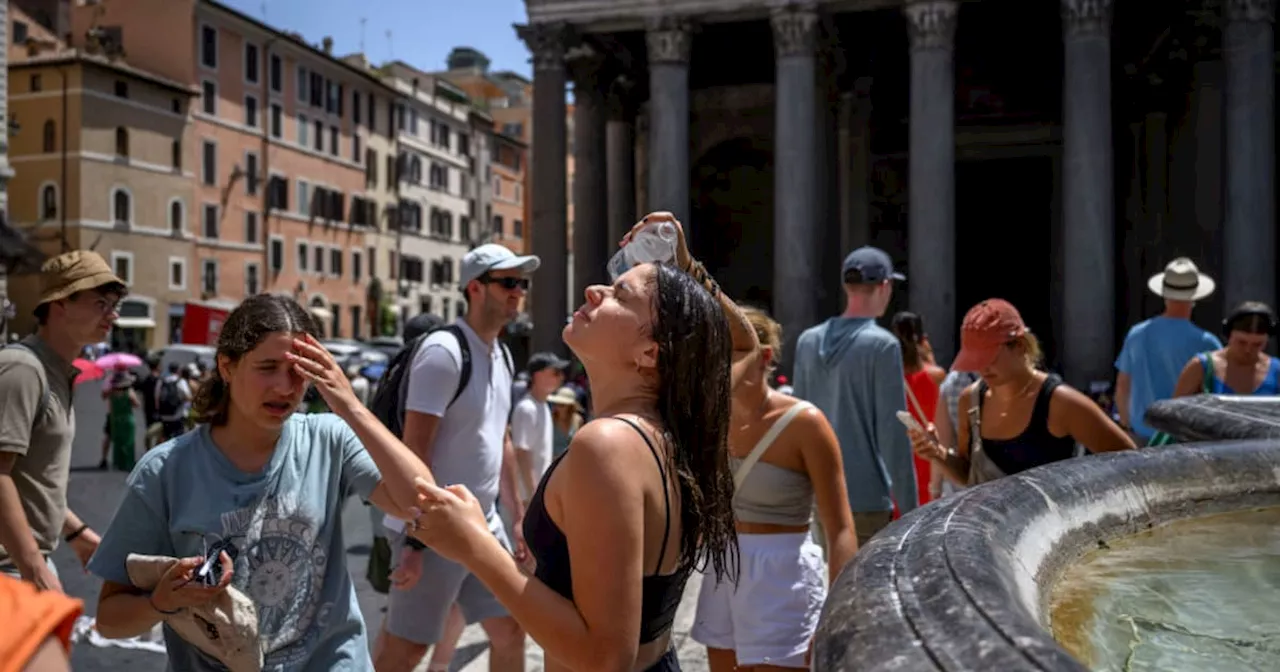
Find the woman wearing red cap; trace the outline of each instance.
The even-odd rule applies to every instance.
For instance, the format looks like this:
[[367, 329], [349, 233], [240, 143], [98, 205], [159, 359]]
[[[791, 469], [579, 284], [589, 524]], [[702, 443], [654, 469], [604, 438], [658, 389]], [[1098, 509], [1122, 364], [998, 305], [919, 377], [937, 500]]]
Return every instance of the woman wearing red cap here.
[[979, 372], [981, 379], [967, 388], [959, 400], [956, 447], [942, 446], [931, 424], [927, 434], [910, 430], [915, 453], [940, 466], [949, 478], [961, 485], [974, 485], [1074, 456], [1077, 442], [1093, 453], [1135, 448], [1131, 438], [1085, 395], [1066, 384], [1057, 375], [1037, 370], [1042, 356], [1038, 341], [1026, 326], [1016, 308], [1004, 300], [990, 298], [968, 311], [962, 325], [961, 350], [953, 365], [954, 370]]

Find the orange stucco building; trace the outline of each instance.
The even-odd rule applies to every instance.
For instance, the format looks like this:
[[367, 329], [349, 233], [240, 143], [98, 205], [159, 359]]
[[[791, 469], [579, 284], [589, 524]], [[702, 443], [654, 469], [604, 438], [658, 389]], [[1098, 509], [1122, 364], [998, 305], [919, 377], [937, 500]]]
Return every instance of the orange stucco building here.
[[385, 226], [388, 212], [376, 206], [375, 192], [391, 190], [391, 182], [379, 169], [388, 158], [369, 148], [369, 135], [387, 128], [373, 122], [388, 113], [393, 95], [372, 72], [333, 58], [330, 43], [320, 49], [220, 4], [207, 0], [135, 0], [72, 8], [71, 17], [73, 41], [97, 24], [117, 32], [130, 64], [194, 88], [200, 94], [191, 111], [192, 126], [184, 157], [195, 176], [191, 213], [196, 297], [230, 305], [261, 291], [290, 293], [321, 316], [329, 335], [340, 338], [367, 335], [371, 303], [367, 288], [372, 267], [367, 236]]

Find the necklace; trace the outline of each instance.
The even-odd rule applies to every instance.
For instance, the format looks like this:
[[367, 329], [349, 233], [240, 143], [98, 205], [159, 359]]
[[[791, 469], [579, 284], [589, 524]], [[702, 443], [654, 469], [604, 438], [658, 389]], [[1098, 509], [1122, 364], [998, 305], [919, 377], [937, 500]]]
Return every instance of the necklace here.
[[1030, 389], [1032, 385], [1038, 382], [1038, 377], [1033, 372], [1025, 385], [1015, 394], [1009, 397], [1008, 402], [1003, 410], [999, 414], [1000, 419], [1006, 417], [1012, 409], [1012, 402], [1023, 397]]

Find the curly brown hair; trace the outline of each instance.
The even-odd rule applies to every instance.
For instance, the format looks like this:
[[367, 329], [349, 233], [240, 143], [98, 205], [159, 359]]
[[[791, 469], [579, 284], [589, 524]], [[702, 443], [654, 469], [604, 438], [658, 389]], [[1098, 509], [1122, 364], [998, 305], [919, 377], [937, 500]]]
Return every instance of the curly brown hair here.
[[[315, 318], [293, 299], [285, 296], [260, 294], [244, 300], [228, 317], [220, 332], [216, 352], [217, 361], [226, 360], [232, 364], [255, 348], [269, 335], [276, 332], [305, 333], [319, 339], [322, 335]], [[192, 401], [193, 415], [196, 422], [217, 426], [226, 424], [230, 399], [230, 387], [221, 375], [219, 367], [215, 364], [209, 379], [199, 386]]]

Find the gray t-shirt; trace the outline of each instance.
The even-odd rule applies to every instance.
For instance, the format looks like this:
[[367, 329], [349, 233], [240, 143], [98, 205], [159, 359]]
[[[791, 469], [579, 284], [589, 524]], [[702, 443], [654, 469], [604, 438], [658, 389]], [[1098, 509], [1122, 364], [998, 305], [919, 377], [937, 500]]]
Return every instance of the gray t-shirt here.
[[[184, 557], [202, 555], [202, 540], [231, 539], [239, 551], [231, 584], [251, 599], [257, 608], [266, 671], [372, 670], [365, 628], [347, 565], [340, 515], [347, 496], [353, 493], [366, 500], [381, 479], [379, 471], [350, 427], [332, 414], [295, 414], [285, 423], [276, 449], [263, 471], [252, 474], [239, 471], [212, 442], [207, 425], [153, 449], [141, 458], [128, 480], [126, 493], [88, 568], [95, 576], [129, 585], [125, 562], [130, 553]], [[220, 670], [224, 668], [165, 627], [170, 670]]]
[[471, 374], [467, 387], [450, 407], [460, 379], [461, 355], [457, 338], [447, 330], [436, 331], [426, 338], [416, 353], [409, 376], [405, 410], [441, 417], [431, 449], [431, 470], [437, 482], [447, 485], [463, 484], [474, 494], [491, 522], [496, 514], [495, 503], [498, 495], [506, 429], [511, 407], [512, 376], [499, 343], [487, 344], [463, 321], [457, 323], [468, 339], [471, 355]]
[[[37, 336], [29, 336], [21, 342], [24, 347], [5, 347], [0, 350], [0, 451], [18, 455], [11, 474], [34, 538], [40, 551], [48, 556], [58, 545], [67, 509], [66, 497], [75, 425], [72, 385], [76, 370]], [[0, 564], [10, 564], [11, 560], [7, 551], [0, 545]]]

